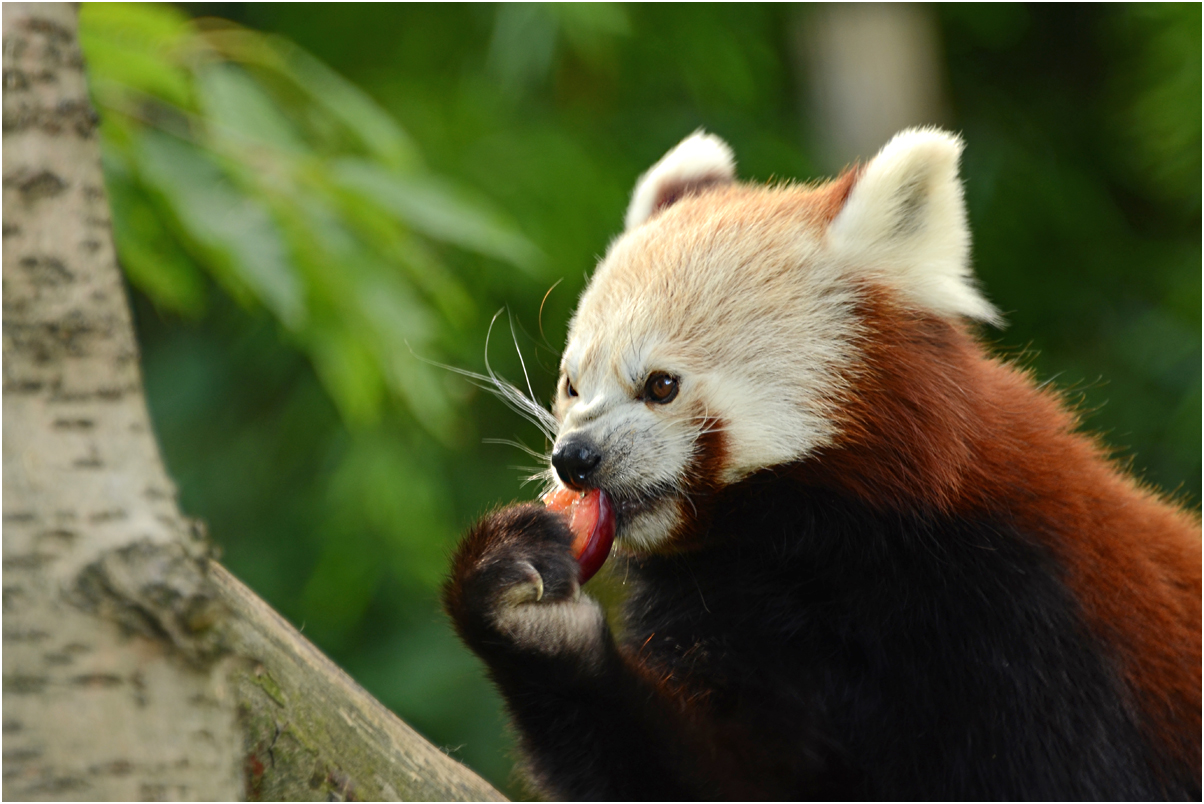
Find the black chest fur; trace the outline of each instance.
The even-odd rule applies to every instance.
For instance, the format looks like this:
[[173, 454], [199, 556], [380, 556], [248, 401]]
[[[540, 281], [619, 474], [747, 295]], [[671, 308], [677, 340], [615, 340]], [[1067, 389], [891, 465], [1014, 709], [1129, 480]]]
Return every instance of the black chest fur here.
[[898, 798], [1138, 798], [1192, 796], [1193, 781], [1156, 778], [1111, 655], [1087, 629], [1055, 563], [1039, 543], [997, 521], [886, 515], [829, 492], [778, 479], [755, 478], [728, 492], [710, 529], [707, 548], [686, 554], [630, 561], [635, 588], [627, 604], [627, 643], [704, 702], [706, 726], [747, 780], [746, 792], [775, 797]]

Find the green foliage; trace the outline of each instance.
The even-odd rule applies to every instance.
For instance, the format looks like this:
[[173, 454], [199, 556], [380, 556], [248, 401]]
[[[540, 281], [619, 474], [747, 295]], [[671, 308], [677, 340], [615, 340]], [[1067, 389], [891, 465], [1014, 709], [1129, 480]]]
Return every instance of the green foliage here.
[[1111, 79], [1114, 95], [1118, 158], [1127, 163], [1130, 179], [1161, 200], [1184, 205], [1189, 211], [1200, 212], [1202, 63], [1200, 41], [1201, 5], [1188, 3], [1127, 4], [1112, 22], [1111, 38], [1122, 56]]
[[[215, 20], [196, 23], [170, 7], [136, 4], [95, 4], [83, 9], [80, 36], [92, 70], [94, 99], [101, 112], [108, 178], [119, 204], [116, 220], [120, 256], [132, 281], [162, 308], [195, 316], [205, 305], [195, 268], [200, 268], [243, 305], [263, 305], [279, 322], [293, 343], [307, 353], [348, 424], [367, 427], [379, 421], [387, 401], [395, 400], [429, 432], [449, 442], [458, 431], [455, 404], [429, 366], [398, 354], [439, 355], [451, 335], [449, 326], [473, 316], [473, 299], [425, 241], [448, 243], [534, 271], [540, 253], [485, 202], [424, 169], [409, 136], [368, 95], [290, 42]], [[173, 258], [160, 262], [155, 247], [162, 246]]]
[[[796, 31], [809, 12], [779, 5], [199, 5], [239, 20], [189, 19], [170, 6], [84, 5], [80, 23], [100, 113], [119, 256], [133, 286], [151, 410], [186, 510], [208, 520], [230, 566], [399, 714], [513, 795], [499, 702], [437, 612], [435, 591], [456, 534], [490, 505], [529, 495], [517, 482], [530, 459], [507, 447], [480, 444], [482, 434], [544, 445], [537, 431], [467, 384], [414, 356], [480, 371], [492, 311], [508, 306], [538, 399], [550, 397], [566, 321], [597, 257], [618, 228], [634, 178], [683, 135], [702, 125], [730, 140], [749, 179], [821, 176], [809, 152]], [[1200, 496], [1200, 14], [1199, 5], [1033, 6], [999, 4], [937, 7], [954, 122], [968, 142], [964, 166], [977, 274], [1010, 323], [991, 338], [1079, 400], [1088, 422], [1150, 481], [1197, 504]], [[523, 376], [507, 332], [494, 331], [490, 361], [512, 379]]]

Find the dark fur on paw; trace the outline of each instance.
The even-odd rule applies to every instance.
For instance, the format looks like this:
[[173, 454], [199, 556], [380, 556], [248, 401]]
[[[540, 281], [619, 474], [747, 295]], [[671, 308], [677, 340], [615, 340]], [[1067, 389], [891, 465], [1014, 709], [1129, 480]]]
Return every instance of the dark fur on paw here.
[[577, 563], [570, 551], [572, 536], [564, 518], [536, 504], [519, 504], [486, 515], [462, 540], [453, 557], [451, 575], [443, 589], [443, 603], [462, 638], [475, 650], [484, 654], [514, 651], [553, 654], [596, 651], [606, 626], [596, 602], [580, 594]]

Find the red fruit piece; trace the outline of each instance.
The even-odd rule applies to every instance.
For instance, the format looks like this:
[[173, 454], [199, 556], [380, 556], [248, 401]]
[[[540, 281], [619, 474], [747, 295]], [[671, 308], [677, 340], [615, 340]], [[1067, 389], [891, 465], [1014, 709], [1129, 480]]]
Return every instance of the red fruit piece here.
[[567, 489], [558, 489], [544, 496], [543, 501], [550, 511], [569, 515], [569, 528], [573, 535], [571, 549], [580, 566], [579, 582], [583, 583], [595, 574], [608, 557], [614, 537], [614, 519], [609, 500], [602, 490], [594, 489], [582, 493]]

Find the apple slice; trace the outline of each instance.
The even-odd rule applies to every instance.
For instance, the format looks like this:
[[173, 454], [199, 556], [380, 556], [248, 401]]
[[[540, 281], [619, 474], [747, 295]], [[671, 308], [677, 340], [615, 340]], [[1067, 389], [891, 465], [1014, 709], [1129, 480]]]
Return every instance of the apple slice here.
[[573, 535], [572, 552], [580, 565], [579, 582], [583, 584], [596, 573], [607, 559], [613, 542], [615, 529], [612, 509], [606, 494], [597, 488], [583, 493], [568, 488], [555, 490], [541, 498], [548, 510], [569, 516], [569, 528]]

